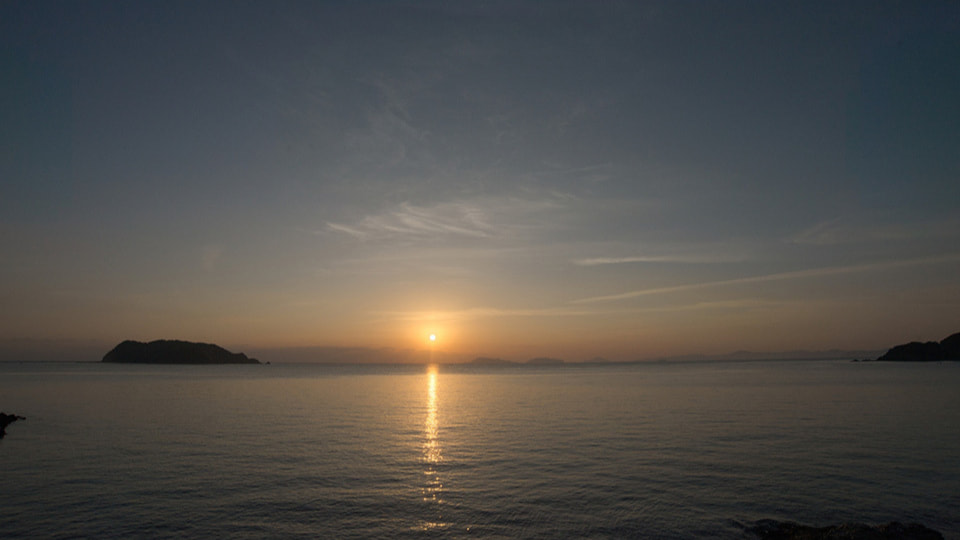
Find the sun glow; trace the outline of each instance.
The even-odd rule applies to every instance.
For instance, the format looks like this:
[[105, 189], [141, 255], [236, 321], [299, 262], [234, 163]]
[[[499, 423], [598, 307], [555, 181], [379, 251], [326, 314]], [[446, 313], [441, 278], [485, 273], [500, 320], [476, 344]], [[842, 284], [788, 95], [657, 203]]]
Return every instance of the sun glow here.
[[437, 341], [437, 337], [436, 334], [432, 333], [430, 335], [429, 333], [428, 339], [431, 343], [435, 343]]

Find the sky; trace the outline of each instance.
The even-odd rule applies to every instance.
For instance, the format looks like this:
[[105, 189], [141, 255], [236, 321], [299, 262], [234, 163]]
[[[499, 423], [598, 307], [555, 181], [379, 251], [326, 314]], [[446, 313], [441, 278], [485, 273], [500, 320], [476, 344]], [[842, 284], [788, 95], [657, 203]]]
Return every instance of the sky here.
[[0, 343], [187, 339], [243, 348], [381, 348], [496, 357], [628, 360], [743, 350], [883, 349], [908, 340], [938, 340], [960, 329], [960, 2], [867, 2], [409, 2], [7, 1], [0, 10]]

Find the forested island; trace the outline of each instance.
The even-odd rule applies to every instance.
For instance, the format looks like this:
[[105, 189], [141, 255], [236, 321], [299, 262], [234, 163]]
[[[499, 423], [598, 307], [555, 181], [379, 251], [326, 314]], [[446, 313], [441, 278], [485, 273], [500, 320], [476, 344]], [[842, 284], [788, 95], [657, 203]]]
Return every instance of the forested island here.
[[248, 357], [242, 353], [233, 353], [217, 345], [176, 340], [158, 340], [147, 343], [128, 340], [120, 343], [103, 357], [102, 362], [111, 363], [168, 364], [260, 364], [257, 359]]

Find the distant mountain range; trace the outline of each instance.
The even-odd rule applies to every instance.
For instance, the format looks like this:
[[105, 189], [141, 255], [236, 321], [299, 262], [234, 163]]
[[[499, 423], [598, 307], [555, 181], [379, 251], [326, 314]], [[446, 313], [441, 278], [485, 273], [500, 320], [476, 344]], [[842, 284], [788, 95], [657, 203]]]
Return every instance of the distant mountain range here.
[[72, 339], [45, 339], [11, 338], [9, 339], [0, 339], [0, 361], [7, 362], [51, 362], [60, 361], [89, 362], [100, 361], [105, 349], [109, 345], [101, 341]]
[[653, 361], [665, 362], [739, 360], [818, 360], [841, 359], [873, 359], [884, 353], [884, 350], [848, 350], [833, 349], [821, 351], [800, 350], [776, 352], [737, 351], [725, 354], [715, 355], [684, 355], [664, 357], [653, 359]]
[[518, 365], [522, 364], [533, 365], [558, 365], [566, 363], [563, 359], [548, 357], [540, 357], [532, 358], [523, 362], [518, 362], [507, 360], [501, 358], [481, 357], [477, 357], [470, 362], [471, 364], [486, 365]]

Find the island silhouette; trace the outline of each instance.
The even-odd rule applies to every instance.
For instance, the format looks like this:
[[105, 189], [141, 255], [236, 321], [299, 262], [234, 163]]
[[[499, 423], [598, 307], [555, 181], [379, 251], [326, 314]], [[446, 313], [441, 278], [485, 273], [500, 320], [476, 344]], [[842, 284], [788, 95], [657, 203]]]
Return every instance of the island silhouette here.
[[177, 340], [158, 340], [147, 343], [129, 340], [120, 343], [103, 357], [102, 362], [111, 363], [168, 364], [260, 364], [257, 359], [248, 357], [242, 353], [233, 353], [217, 345]]
[[955, 333], [939, 342], [932, 341], [928, 342], [912, 342], [896, 346], [890, 349], [876, 361], [892, 361], [921, 362], [955, 360], [960, 361], [960, 333]]

